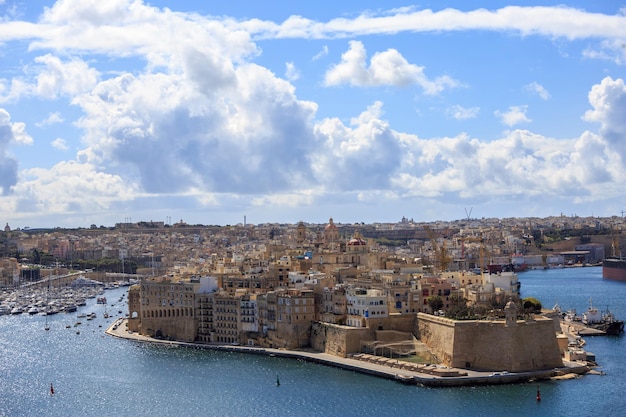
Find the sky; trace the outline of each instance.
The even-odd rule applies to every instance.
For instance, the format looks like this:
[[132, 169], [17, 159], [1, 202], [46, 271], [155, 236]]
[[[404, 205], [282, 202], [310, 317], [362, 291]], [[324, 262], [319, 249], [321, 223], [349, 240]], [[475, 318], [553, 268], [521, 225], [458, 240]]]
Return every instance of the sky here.
[[626, 205], [626, 5], [615, 2], [507, 2], [443, 1], [420, 3], [360, 0], [333, 2], [254, 1], [0, 0], [0, 222], [14, 228], [111, 226], [121, 222], [156, 221], [214, 225], [311, 222], [364, 223], [401, 221], [402, 216], [417, 221], [455, 220], [470, 217], [623, 216]]

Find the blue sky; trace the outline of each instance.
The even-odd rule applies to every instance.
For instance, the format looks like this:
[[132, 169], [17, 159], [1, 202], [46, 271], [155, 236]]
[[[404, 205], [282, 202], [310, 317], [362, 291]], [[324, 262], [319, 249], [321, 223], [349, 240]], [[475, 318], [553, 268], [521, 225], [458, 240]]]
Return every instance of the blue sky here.
[[396, 222], [403, 216], [420, 221], [461, 219], [471, 207], [473, 217], [544, 217], [553, 215], [618, 216], [626, 209], [626, 85], [626, 7], [614, 2], [537, 2], [532, 5], [494, 1], [485, 6], [470, 1], [411, 3], [392, 1], [291, 2], [283, 1], [250, 2], [92, 0], [26, 1], [0, 0], [0, 222], [20, 227], [111, 225], [128, 219], [213, 224], [279, 222], [325, 222], [331, 216], [338, 222]]

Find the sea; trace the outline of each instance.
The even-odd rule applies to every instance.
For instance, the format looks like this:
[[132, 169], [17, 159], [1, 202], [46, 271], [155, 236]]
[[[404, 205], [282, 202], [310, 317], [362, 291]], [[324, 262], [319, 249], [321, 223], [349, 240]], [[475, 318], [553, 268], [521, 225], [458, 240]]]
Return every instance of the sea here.
[[[626, 336], [598, 336], [586, 338], [586, 349], [595, 353], [601, 375], [587, 375], [571, 380], [534, 382], [508, 385], [446, 388], [411, 386], [372, 376], [292, 359], [143, 343], [107, 336], [103, 331], [116, 319], [127, 314], [125, 287], [107, 290], [108, 306], [104, 306], [91, 299], [75, 313], [42, 316], [36, 315], [0, 316], [0, 416], [332, 416], [626, 416]], [[575, 309], [582, 314], [591, 304], [602, 310], [609, 309], [620, 319], [626, 318], [626, 283], [603, 280], [600, 266], [529, 271], [518, 274], [523, 297], [533, 296], [549, 308], [558, 303], [564, 310]], [[93, 312], [98, 316], [94, 320], [77, 319], [78, 314]], [[536, 400], [537, 389], [541, 394], [541, 402]], [[112, 318], [104, 318], [105, 307]], [[50, 394], [50, 384], [54, 386], [54, 395]]]

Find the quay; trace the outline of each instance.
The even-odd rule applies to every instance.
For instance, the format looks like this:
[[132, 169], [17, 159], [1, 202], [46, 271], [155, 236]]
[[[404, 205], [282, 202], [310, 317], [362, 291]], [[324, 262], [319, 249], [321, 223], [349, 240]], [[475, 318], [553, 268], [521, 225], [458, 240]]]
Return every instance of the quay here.
[[608, 334], [604, 331], [587, 326], [581, 322], [573, 321], [562, 321], [561, 324], [562, 331], [566, 334], [572, 336], [572, 335], [587, 336], [604, 336]]
[[304, 350], [300, 351], [249, 346], [209, 343], [196, 343], [172, 341], [153, 338], [128, 331], [126, 326], [127, 318], [120, 318], [115, 321], [106, 329], [105, 333], [114, 337], [142, 342], [199, 349], [206, 349], [298, 359], [397, 381], [404, 384], [419, 385], [431, 387], [446, 387], [507, 384], [528, 382], [553, 379], [566, 379], [589, 373], [591, 369], [586, 363], [564, 361], [564, 367], [537, 371], [509, 373], [505, 372], [484, 372], [471, 370], [450, 368], [440, 365], [430, 365], [418, 364], [376, 356], [363, 354], [356, 354], [344, 358], [321, 352], [309, 351]]

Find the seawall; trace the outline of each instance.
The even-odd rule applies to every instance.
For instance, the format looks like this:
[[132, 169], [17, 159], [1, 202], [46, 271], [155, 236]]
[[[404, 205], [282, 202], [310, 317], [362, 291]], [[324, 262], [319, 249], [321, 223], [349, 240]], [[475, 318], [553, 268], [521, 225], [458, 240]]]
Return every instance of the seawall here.
[[493, 373], [461, 370], [454, 370], [450, 368], [440, 367], [448, 370], [462, 372], [468, 374], [463, 376], [439, 376], [400, 368], [401, 361], [391, 360], [384, 363], [373, 363], [352, 357], [340, 357], [321, 352], [309, 351], [295, 351], [256, 347], [169, 341], [156, 339], [134, 333], [129, 333], [126, 329], [126, 319], [119, 319], [106, 330], [106, 334], [114, 337], [141, 342], [187, 347], [197, 349], [206, 349], [298, 359], [397, 381], [406, 384], [434, 387], [442, 387], [488, 385], [519, 383], [534, 380], [548, 379], [568, 374], [584, 374], [590, 371], [586, 365], [575, 363], [570, 363], [555, 369], [494, 375]]

